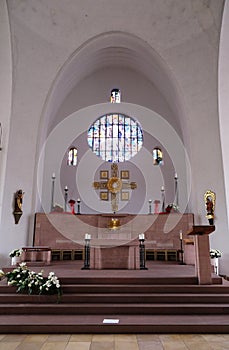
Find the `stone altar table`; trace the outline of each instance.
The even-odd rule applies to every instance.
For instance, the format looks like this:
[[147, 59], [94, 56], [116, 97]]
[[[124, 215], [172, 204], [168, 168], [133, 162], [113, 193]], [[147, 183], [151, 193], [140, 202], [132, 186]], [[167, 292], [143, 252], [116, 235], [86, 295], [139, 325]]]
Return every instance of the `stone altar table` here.
[[[84, 249], [85, 240], [84, 240], [86, 232], [91, 235], [91, 256], [90, 267], [96, 269], [111, 268], [138, 269], [140, 264], [138, 234], [145, 233], [145, 244], [146, 250], [151, 249], [159, 250], [164, 249], [180, 250], [180, 242], [179, 233], [182, 229], [184, 239], [193, 226], [193, 214], [189, 214], [173, 213], [164, 215], [154, 214], [150, 215], [146, 214], [135, 215], [131, 214], [89, 214], [73, 215], [69, 213], [60, 213], [54, 212], [49, 214], [41, 213], [36, 214], [33, 244], [36, 246], [48, 246], [53, 250]], [[114, 230], [111, 229], [109, 223], [112, 218], [116, 218], [120, 221], [120, 225]]]

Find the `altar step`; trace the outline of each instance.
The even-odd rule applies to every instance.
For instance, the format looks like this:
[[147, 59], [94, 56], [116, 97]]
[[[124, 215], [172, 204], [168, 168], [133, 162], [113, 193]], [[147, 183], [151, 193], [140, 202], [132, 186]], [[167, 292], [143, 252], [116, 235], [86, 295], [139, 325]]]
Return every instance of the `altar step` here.
[[208, 285], [168, 284], [165, 279], [164, 284], [156, 284], [150, 277], [137, 279], [131, 278], [114, 278], [114, 283], [111, 277], [95, 277], [87, 278], [61, 278], [63, 293], [60, 303], [57, 303], [57, 296], [43, 296], [16, 294], [14, 287], [10, 287], [3, 283], [0, 286], [0, 333], [102, 333], [229, 333], [229, 285], [220, 284]]
[[[75, 313], [82, 312], [85, 314], [84, 310], [93, 310], [93, 314], [100, 313], [104, 305], [104, 310], [114, 310], [109, 312], [115, 312], [115, 307], [119, 308], [122, 313], [121, 309], [126, 311], [125, 306], [133, 313], [139, 313], [145, 306], [145, 310], [150, 307], [154, 308], [156, 304], [160, 304], [160, 307], [170, 305], [178, 308], [181, 304], [185, 307], [199, 305], [203, 305], [203, 310], [205, 310], [205, 306], [211, 304], [219, 309], [219, 305], [223, 305], [223, 309], [227, 310], [227, 302], [229, 307], [229, 293], [221, 294], [213, 294], [196, 294], [188, 293], [184, 294], [176, 293], [171, 294], [167, 293], [161, 294], [149, 293], [151, 294], [139, 293], [134, 293], [98, 294], [88, 293], [82, 294], [76, 293], [74, 294], [66, 294], [61, 297], [61, 303], [58, 307], [56, 312], [59, 313], [58, 309], [61, 309], [64, 304], [68, 310], [70, 304], [72, 308], [76, 305]], [[15, 313], [20, 312], [20, 307], [25, 308], [25, 313], [30, 313], [30, 304], [35, 303], [39, 304], [33, 308], [39, 312], [40, 312], [39, 308], [41, 303], [53, 303], [58, 298], [51, 296], [43, 296], [16, 294], [18, 295], [10, 294], [2, 294], [0, 297], [0, 315], [2, 314], [2, 310], [6, 310], [5, 305], [10, 309], [12, 304], [12, 309]], [[34, 307], [31, 304], [31, 309]]]
[[[93, 315], [80, 316], [74, 315], [61, 315], [57, 317], [56, 315], [45, 315], [42, 317], [35, 315], [27, 316], [19, 315], [15, 316], [5, 315], [0, 318], [0, 332], [6, 334], [14, 333], [33, 334], [55, 334], [119, 334], [144, 334], [148, 333], [153, 334], [202, 334], [206, 333], [211, 334], [227, 334], [229, 330], [228, 319], [223, 315], [215, 315], [213, 320], [209, 315], [196, 316], [194, 315], [180, 315], [179, 317], [172, 315], [138, 315], [137, 317], [128, 315], [119, 316], [115, 315], [111, 315], [105, 318], [103, 316]], [[104, 324], [104, 320], [110, 321], [110, 324]], [[120, 322], [114, 323], [117, 319]]]
[[59, 317], [61, 315], [75, 315], [79, 316], [88, 315], [100, 315], [106, 318], [113, 314], [113, 317], [118, 318], [124, 315], [134, 316], [149, 315], [172, 315], [176, 316], [181, 315], [202, 315], [229, 315], [229, 305], [225, 303], [221, 304], [217, 303], [217, 305], [213, 304], [188, 303], [174, 304], [169, 303], [163, 304], [159, 304], [146, 303], [142, 304], [140, 303], [131, 303], [127, 304], [119, 303], [113, 303], [110, 305], [102, 303], [90, 303], [83, 305], [79, 303], [68, 303], [67, 305], [61, 304], [57, 306], [54, 304], [45, 304], [31, 305], [31, 303], [21, 303], [20, 306], [11, 305], [7, 304], [1, 305], [0, 316], [4, 315], [13, 316], [23, 315], [24, 316], [39, 315], [42, 317], [48, 315], [55, 315]]

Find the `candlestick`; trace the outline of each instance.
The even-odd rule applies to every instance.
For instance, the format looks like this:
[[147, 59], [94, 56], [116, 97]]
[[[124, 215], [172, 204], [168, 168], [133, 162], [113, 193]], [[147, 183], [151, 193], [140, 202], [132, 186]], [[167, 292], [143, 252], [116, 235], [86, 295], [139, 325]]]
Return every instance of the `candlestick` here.
[[77, 200], [77, 215], [78, 215], [82, 214], [80, 212], [80, 205], [81, 201], [79, 197]]
[[66, 185], [64, 190], [65, 192], [65, 203], [64, 207], [65, 213], [67, 211], [67, 207], [68, 197], [68, 188]]
[[54, 195], [55, 183], [55, 179], [56, 177], [54, 172], [52, 175], [52, 179], [51, 194], [51, 206], [50, 210], [51, 209], [50, 211], [53, 211], [54, 207]]
[[175, 181], [175, 204], [177, 207], [177, 209], [179, 204], [178, 195], [178, 177], [176, 172], [174, 177]]
[[152, 212], [152, 201], [153, 200], [149, 199], [149, 213], [151, 216]]
[[[91, 235], [87, 233], [85, 235], [85, 239], [84, 254], [85, 258], [84, 259], [84, 266], [80, 269], [84, 270], [85, 269], [90, 269], [90, 243]], [[77, 201], [78, 202], [79, 198]]]
[[144, 233], [140, 233], [142, 234], [139, 234], [139, 245], [140, 261], [140, 270], [147, 270], [147, 267], [145, 265], [145, 249], [144, 240], [145, 238]]
[[179, 257], [180, 263], [181, 264], [185, 264], [184, 261], [184, 257], [183, 242], [183, 234], [181, 229], [179, 233], [180, 237], [180, 249], [179, 254], [180, 252], [180, 259]]
[[165, 190], [163, 185], [161, 188], [162, 203], [162, 212], [165, 212]]

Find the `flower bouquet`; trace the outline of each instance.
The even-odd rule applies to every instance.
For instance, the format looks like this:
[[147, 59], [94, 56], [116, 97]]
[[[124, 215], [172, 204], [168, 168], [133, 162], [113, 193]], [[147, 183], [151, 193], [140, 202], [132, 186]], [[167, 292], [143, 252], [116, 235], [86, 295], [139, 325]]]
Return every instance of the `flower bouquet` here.
[[211, 259], [218, 258], [222, 256], [222, 253], [217, 249], [211, 249], [210, 251], [210, 255]]
[[10, 259], [11, 257], [11, 265], [16, 265], [21, 262], [21, 259], [22, 249], [16, 249], [12, 250], [9, 254]]
[[49, 273], [48, 277], [43, 277], [43, 271], [37, 273], [31, 270], [27, 267], [26, 263], [21, 263], [18, 267], [9, 272], [5, 273], [4, 275], [7, 279], [9, 286], [14, 286], [17, 288], [16, 291], [18, 293], [23, 293], [39, 295], [53, 295], [57, 294], [59, 300], [62, 294], [62, 289], [59, 280], [53, 271]]
[[19, 257], [21, 255], [22, 251], [21, 249], [16, 249], [12, 250], [9, 254], [9, 257], [13, 258], [14, 257]]

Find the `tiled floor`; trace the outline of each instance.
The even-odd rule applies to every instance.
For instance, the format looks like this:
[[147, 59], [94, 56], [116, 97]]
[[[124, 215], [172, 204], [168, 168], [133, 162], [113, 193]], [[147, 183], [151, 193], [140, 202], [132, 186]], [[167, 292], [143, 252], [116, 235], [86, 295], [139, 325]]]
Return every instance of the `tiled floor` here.
[[195, 335], [187, 334], [182, 335], [176, 334], [171, 335], [167, 334], [151, 334], [131, 335], [127, 334], [113, 335], [97, 335], [71, 334], [67, 335], [57, 334], [47, 335], [49, 334], [31, 335], [21, 335], [14, 334], [10, 335], [0, 335], [0, 350], [193, 350], [210, 350], [229, 349], [229, 334], [215, 334], [217, 335], [205, 334], [202, 335], [198, 334]]

